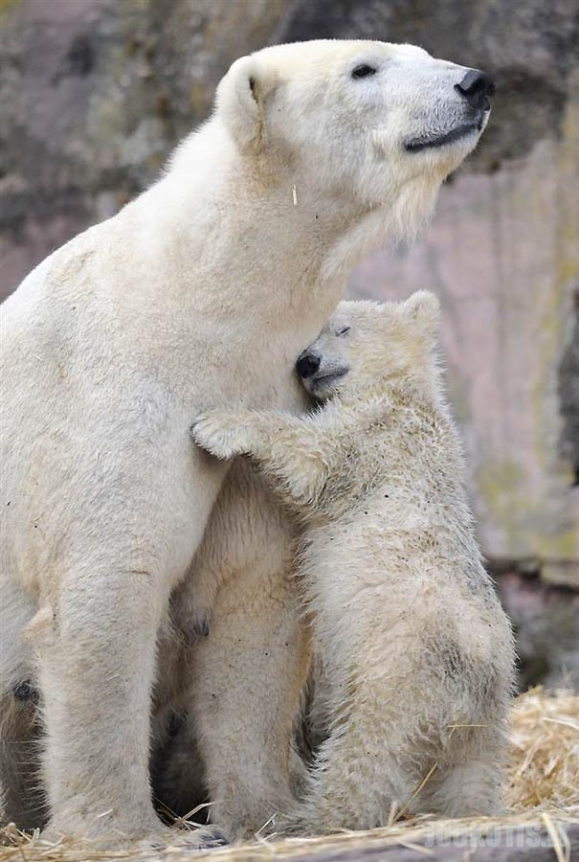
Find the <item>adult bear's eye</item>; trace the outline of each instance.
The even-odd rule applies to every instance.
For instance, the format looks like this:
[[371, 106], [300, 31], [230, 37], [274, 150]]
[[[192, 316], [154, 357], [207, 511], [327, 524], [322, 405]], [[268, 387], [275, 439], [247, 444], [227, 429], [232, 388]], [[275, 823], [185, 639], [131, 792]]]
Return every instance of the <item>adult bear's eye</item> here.
[[350, 326], [346, 326], [336, 333], [337, 337], [345, 335], [349, 332], [351, 327]]
[[358, 79], [370, 76], [376, 74], [377, 70], [376, 68], [367, 64], [360, 64], [353, 69], [351, 75], [353, 79]]

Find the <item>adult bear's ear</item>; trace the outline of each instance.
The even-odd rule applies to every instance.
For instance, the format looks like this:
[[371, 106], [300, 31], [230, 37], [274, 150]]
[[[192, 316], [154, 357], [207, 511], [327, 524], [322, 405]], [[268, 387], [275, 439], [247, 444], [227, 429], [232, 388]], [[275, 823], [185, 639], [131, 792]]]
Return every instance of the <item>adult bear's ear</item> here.
[[437, 333], [440, 319], [440, 304], [438, 299], [434, 293], [425, 290], [421, 290], [412, 294], [402, 305], [402, 310], [407, 318], [422, 328], [425, 334], [435, 339]]
[[255, 56], [246, 56], [234, 62], [218, 87], [216, 102], [217, 113], [222, 117], [226, 126], [242, 152], [252, 151], [258, 153], [264, 146], [264, 102], [266, 97], [273, 89], [275, 85], [274, 77]]

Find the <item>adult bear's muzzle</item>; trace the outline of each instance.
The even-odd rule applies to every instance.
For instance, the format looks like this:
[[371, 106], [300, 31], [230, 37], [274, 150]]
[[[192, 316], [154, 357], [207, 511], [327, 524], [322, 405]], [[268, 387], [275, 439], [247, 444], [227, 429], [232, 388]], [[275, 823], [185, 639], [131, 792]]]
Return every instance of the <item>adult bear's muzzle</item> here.
[[490, 102], [489, 97], [493, 96], [496, 89], [493, 79], [486, 73], [482, 71], [474, 69], [469, 69], [461, 82], [455, 85], [454, 89], [467, 99], [474, 109], [490, 110]]

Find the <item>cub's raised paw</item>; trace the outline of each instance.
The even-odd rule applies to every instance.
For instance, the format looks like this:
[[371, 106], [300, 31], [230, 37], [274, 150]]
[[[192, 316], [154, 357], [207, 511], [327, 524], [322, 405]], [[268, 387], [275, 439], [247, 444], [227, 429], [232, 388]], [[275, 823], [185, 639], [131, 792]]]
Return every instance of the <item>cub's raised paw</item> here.
[[201, 448], [220, 459], [227, 459], [248, 452], [247, 443], [247, 429], [239, 424], [239, 417], [234, 413], [229, 411], [213, 410], [200, 416], [191, 427], [191, 435], [195, 443]]

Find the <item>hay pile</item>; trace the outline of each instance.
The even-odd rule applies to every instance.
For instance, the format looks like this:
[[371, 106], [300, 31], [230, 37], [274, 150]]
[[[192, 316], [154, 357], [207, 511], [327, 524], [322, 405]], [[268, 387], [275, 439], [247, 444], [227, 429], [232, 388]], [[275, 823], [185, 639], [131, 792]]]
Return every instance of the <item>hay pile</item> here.
[[[506, 859], [572, 861], [579, 858], [579, 696], [568, 692], [546, 693], [539, 687], [517, 697], [512, 710], [512, 751], [506, 800], [512, 814], [499, 818], [475, 818], [468, 820], [437, 820], [427, 817], [401, 821], [394, 814], [388, 827], [368, 832], [346, 833], [312, 839], [260, 840], [253, 843], [211, 851], [211, 862], [254, 862], [295, 859], [301, 862], [348, 862], [359, 859], [399, 862], [417, 860], [489, 860]], [[139, 849], [102, 853], [89, 845], [70, 841], [54, 844], [21, 834], [12, 825], [0, 830], [0, 862], [104, 862], [108, 860], [147, 862], [158, 859], [186, 862], [198, 855], [170, 847], [163, 851]]]
[[515, 813], [523, 813], [531, 810], [560, 811], [579, 819], [579, 695], [563, 692], [549, 696], [539, 687], [518, 697], [514, 702], [511, 719], [513, 752], [510, 767], [510, 779], [506, 794], [506, 800], [509, 810]]

